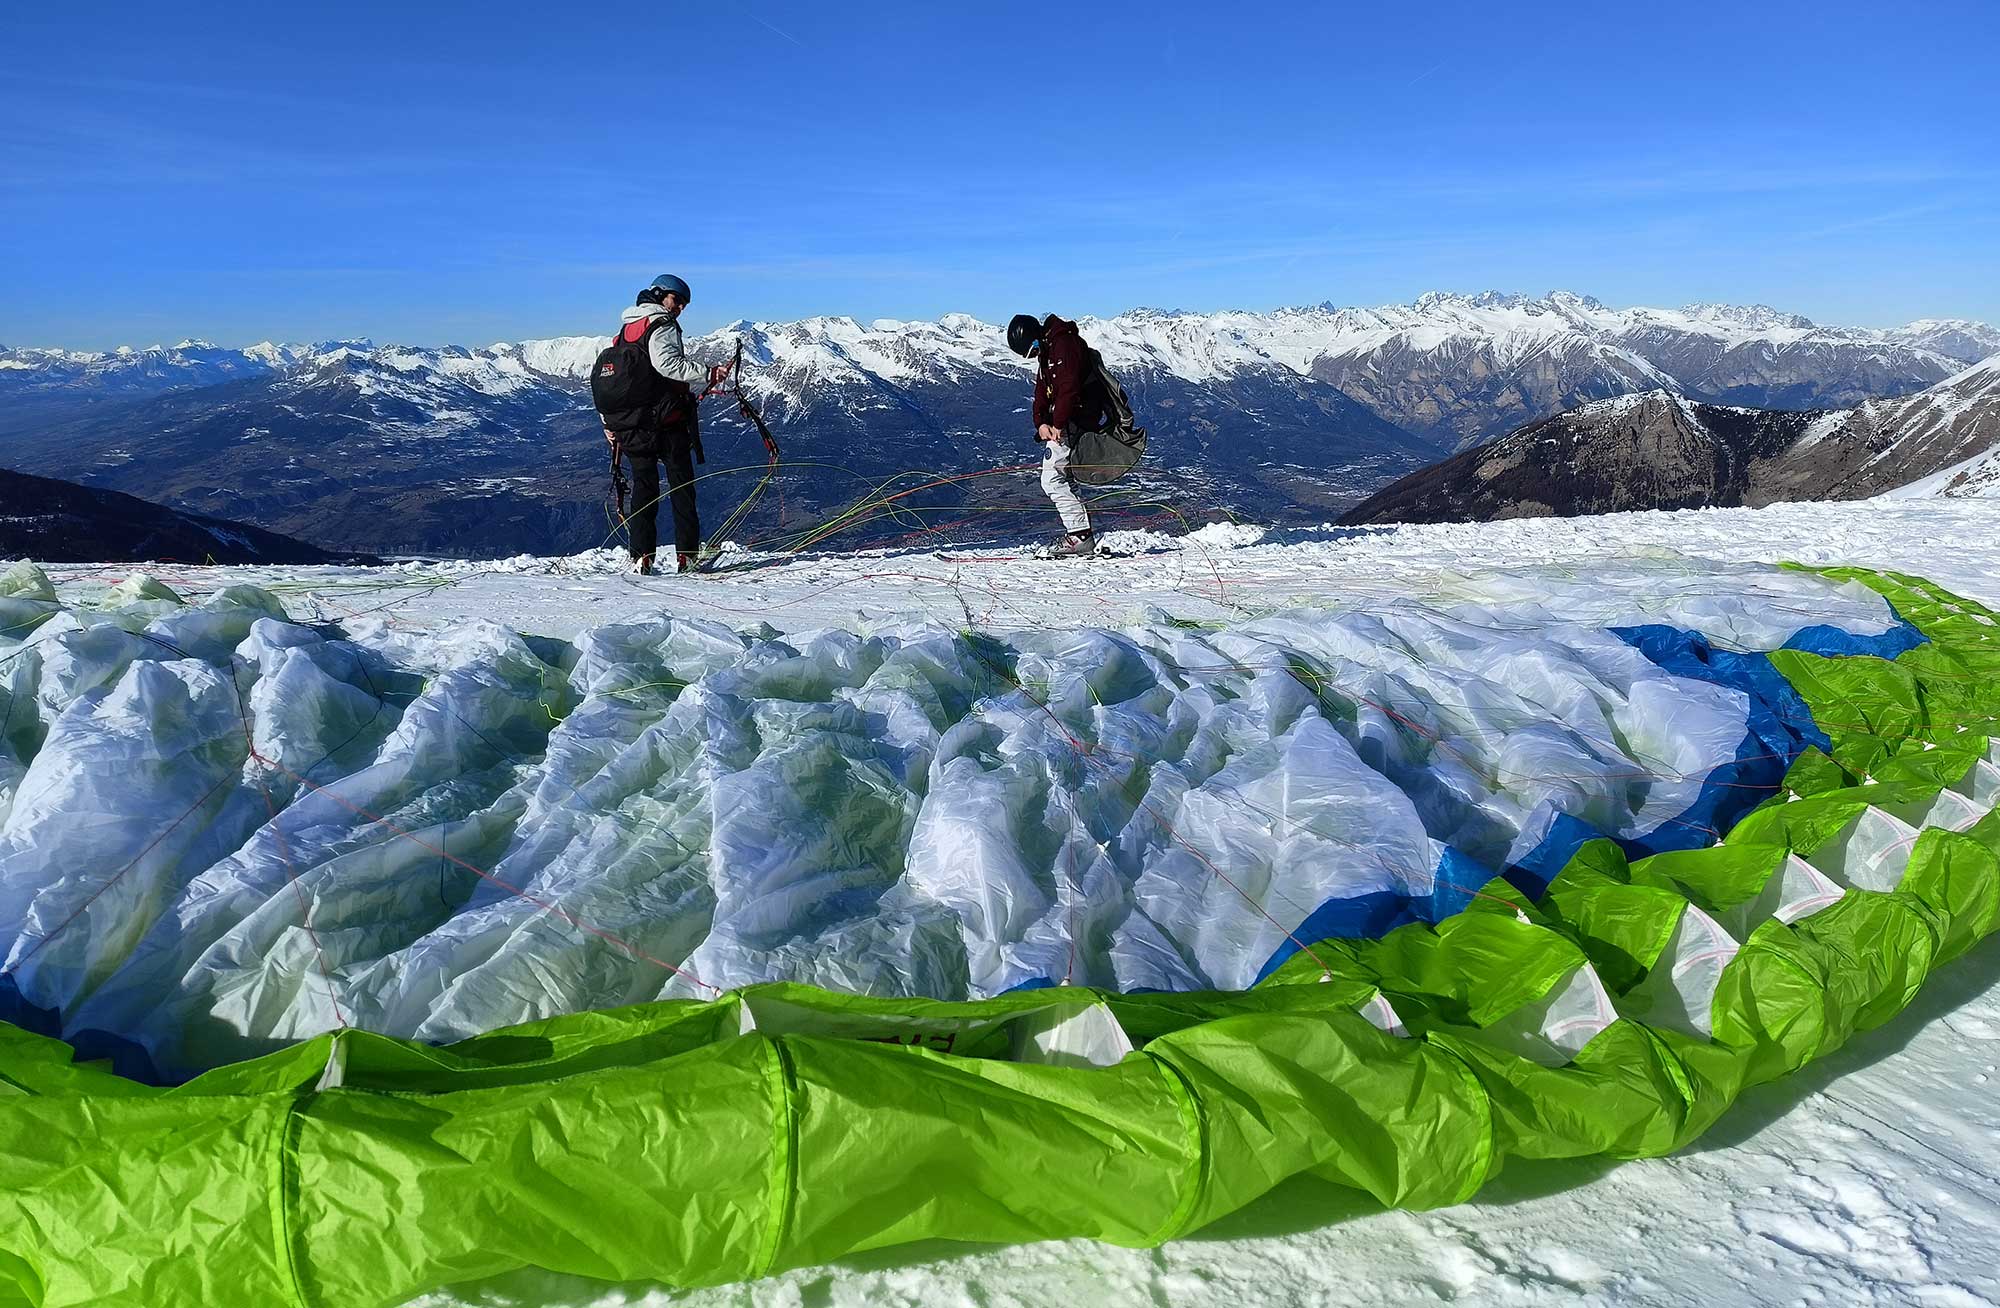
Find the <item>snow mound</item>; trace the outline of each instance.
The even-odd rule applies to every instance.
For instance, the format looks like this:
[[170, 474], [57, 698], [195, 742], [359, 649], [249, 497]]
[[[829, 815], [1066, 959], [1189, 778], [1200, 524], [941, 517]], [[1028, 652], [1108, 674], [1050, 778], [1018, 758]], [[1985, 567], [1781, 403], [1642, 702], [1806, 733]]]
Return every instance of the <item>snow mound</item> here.
[[1256, 545], [1269, 533], [1267, 528], [1248, 524], [1217, 522], [1208, 524], [1184, 534], [1175, 534], [1144, 529], [1110, 531], [1100, 534], [1099, 543], [1104, 552], [1115, 556], [1167, 552], [1238, 549]]
[[1936, 497], [2000, 499], [2000, 448], [1990, 448], [1939, 472], [1884, 493], [1878, 500], [1906, 500]]
[[961, 998], [1062, 981], [1121, 989], [1244, 988], [1284, 957], [1323, 906], [1369, 896], [1442, 906], [1541, 847], [1569, 819], [1639, 844], [1680, 840], [1713, 772], [1741, 756], [1755, 703], [1741, 688], [1668, 672], [1632, 630], [1696, 633], [1719, 649], [1772, 650], [1809, 628], [1868, 639], [1900, 628], [1873, 592], [1794, 571], [1663, 561], [1463, 580], [1464, 602], [1388, 602], [1360, 612], [1305, 607], [1203, 629], [1156, 612], [1128, 626], [985, 634], [920, 623], [778, 635], [663, 614], [600, 626], [564, 643], [477, 621], [418, 635], [365, 616], [337, 626], [300, 624], [266, 591], [234, 585], [192, 606], [158, 583], [129, 582], [87, 604], [59, 601], [31, 568], [0, 577], [0, 678], [10, 702], [0, 742], [0, 1003], [53, 1014], [70, 1040], [179, 1076], [342, 1025], [446, 1041], [532, 1018], [784, 978], [870, 994]]

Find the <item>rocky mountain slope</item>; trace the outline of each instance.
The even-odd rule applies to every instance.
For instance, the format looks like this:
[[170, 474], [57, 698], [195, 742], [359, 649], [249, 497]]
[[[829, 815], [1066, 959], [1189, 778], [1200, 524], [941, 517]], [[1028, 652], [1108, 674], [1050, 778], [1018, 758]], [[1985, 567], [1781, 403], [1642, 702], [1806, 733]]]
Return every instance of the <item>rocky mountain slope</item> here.
[[369, 562], [364, 556], [330, 552], [257, 527], [221, 519], [178, 512], [128, 495], [0, 469], [0, 557], [51, 562], [108, 562], [173, 561], [197, 564], [297, 564]]
[[1958, 496], [2000, 494], [2000, 357], [1994, 357], [1902, 401], [1872, 401], [1851, 410], [1767, 410], [1707, 405], [1662, 390], [1595, 402], [1524, 427], [1501, 440], [1467, 451], [1399, 480], [1358, 505], [1342, 519], [1348, 523], [1471, 521], [1710, 506], [1759, 506], [1780, 501], [1861, 499], [1888, 492]]
[[1821, 439], [1797, 443], [1768, 480], [1774, 498], [1852, 499], [1888, 492], [1958, 496], [2000, 495], [2000, 356], [1995, 356], [1921, 394], [1899, 400], [1870, 401], [1850, 412]]

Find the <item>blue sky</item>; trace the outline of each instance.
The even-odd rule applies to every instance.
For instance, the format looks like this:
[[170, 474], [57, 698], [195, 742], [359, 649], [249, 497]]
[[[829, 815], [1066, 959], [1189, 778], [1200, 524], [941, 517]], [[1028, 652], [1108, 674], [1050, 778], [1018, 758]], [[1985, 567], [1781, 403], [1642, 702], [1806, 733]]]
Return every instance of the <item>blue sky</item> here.
[[696, 286], [691, 325], [845, 312], [858, 318], [1113, 312], [1140, 304], [1198, 309], [1407, 300], [1428, 289], [1582, 290], [1614, 304], [1760, 300], [1831, 322], [1885, 325], [1924, 315], [2000, 318], [2000, 157], [1991, 80], [2000, 9], [1992, 0], [1734, 5], [1476, 4], [822, 4], [713, 0], [699, 5], [12, 6], [0, 18], [0, 342], [91, 347], [205, 337], [227, 344], [356, 336], [435, 344], [601, 330], [654, 272], [678, 271]]

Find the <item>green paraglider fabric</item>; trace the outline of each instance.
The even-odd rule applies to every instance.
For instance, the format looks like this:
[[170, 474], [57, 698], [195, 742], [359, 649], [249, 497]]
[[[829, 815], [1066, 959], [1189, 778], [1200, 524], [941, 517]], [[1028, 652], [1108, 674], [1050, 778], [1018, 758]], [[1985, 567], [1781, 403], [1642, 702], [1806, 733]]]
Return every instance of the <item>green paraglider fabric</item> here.
[[[1816, 856], [1869, 812], [1919, 813], [1987, 768], [2000, 707], [2000, 628], [1992, 612], [1907, 576], [1843, 571], [1885, 595], [1929, 640], [1898, 658], [1773, 655], [1834, 745], [1798, 760], [1784, 790], [1710, 847], [1629, 861], [1611, 841], [1586, 843], [1537, 900], [1496, 879], [1460, 915], [1368, 940], [1319, 941], [1248, 992], [1122, 996], [1064, 987], [965, 1003], [867, 999], [785, 984], [548, 1020], [439, 1048], [346, 1030], [158, 1089], [76, 1060], [65, 1043], [0, 1025], [0, 1305], [393, 1305], [438, 1287], [532, 1266], [601, 1279], [693, 1285], [734, 1281], [917, 1239], [1019, 1241], [1078, 1236], [1148, 1246], [1196, 1229], [1304, 1172], [1413, 1208], [1462, 1202], [1510, 1158], [1661, 1155], [1699, 1136], [1745, 1087], [1783, 1076], [1904, 1008], [1928, 974], [2000, 927], [2000, 818], [1922, 830], [1891, 888], [1852, 886], [1818, 911], [1760, 921], [1721, 969], [1702, 1032], [1648, 1008], [1682, 920], [1745, 914], [1797, 858]], [[1556, 994], [1585, 965], [1617, 1003], [1615, 1018], [1553, 1065], [1499, 1036], [1512, 1016]], [[1134, 1048], [1105, 1067], [1013, 1060], [1021, 1030], [1101, 1007]], [[1380, 997], [1400, 1020], [1388, 1030], [1359, 1011]]]

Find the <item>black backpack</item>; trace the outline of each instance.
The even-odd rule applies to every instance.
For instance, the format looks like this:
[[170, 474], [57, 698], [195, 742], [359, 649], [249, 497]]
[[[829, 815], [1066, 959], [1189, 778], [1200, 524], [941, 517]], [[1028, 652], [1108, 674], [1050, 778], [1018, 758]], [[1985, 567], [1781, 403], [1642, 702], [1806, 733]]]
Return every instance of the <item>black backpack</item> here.
[[679, 410], [689, 407], [690, 387], [661, 377], [651, 364], [649, 350], [651, 336], [668, 319], [653, 317], [637, 341], [627, 340], [623, 329], [597, 357], [591, 373], [591, 395], [604, 427], [614, 433], [664, 430], [683, 418]]

